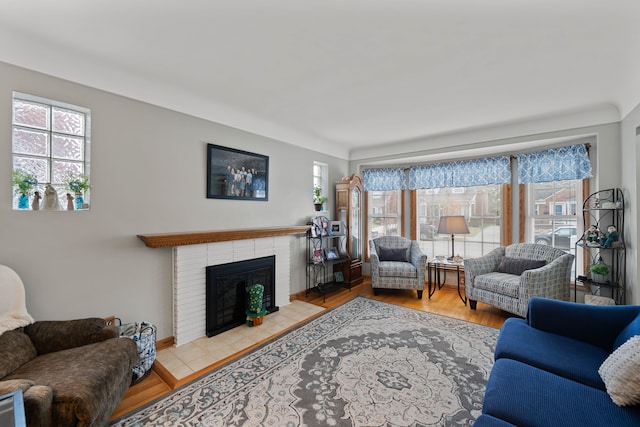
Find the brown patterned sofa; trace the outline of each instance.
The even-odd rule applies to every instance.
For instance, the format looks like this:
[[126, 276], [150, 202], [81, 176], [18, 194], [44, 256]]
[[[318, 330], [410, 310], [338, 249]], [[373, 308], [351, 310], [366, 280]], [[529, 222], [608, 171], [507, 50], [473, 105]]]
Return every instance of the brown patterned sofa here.
[[126, 392], [132, 380], [132, 368], [139, 361], [135, 343], [127, 338], [120, 338], [117, 326], [108, 326], [103, 318], [89, 318], [66, 321], [37, 321], [29, 325], [4, 332], [0, 336], [0, 395], [19, 389], [23, 391], [26, 417], [28, 426], [105, 426], [114, 410]]

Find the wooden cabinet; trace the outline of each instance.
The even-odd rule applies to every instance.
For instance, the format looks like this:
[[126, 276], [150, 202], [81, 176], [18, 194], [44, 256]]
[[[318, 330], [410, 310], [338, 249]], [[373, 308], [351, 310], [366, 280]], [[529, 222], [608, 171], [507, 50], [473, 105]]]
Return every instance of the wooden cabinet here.
[[347, 234], [345, 241], [345, 252], [348, 259], [339, 265], [334, 266], [336, 270], [341, 270], [346, 281], [353, 285], [360, 284], [363, 280], [362, 274], [363, 234], [363, 187], [361, 178], [355, 174], [344, 178], [341, 182], [336, 184], [336, 220], [344, 223]]

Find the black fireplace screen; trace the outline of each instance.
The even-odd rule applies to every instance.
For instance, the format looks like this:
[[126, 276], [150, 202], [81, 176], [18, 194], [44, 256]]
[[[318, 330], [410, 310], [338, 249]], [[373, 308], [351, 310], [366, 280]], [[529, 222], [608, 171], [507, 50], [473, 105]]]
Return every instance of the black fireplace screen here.
[[210, 337], [243, 324], [246, 320], [246, 311], [248, 304], [248, 289], [255, 284], [260, 284], [264, 285], [263, 304], [269, 314], [280, 309], [275, 304], [275, 255], [260, 258], [206, 267], [206, 335]]

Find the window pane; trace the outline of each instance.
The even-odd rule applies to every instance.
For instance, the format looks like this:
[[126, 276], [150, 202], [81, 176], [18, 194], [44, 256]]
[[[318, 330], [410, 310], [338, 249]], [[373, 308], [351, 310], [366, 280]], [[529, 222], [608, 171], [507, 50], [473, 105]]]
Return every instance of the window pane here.
[[84, 142], [83, 138], [77, 138], [52, 134], [52, 156], [58, 158], [73, 160], [78, 160], [80, 161], [84, 159]]
[[84, 114], [54, 107], [53, 110], [53, 124], [52, 128], [53, 132], [59, 132], [74, 135], [83, 136], [85, 127], [84, 124]]
[[[488, 185], [486, 186], [450, 188], [423, 190], [417, 190], [417, 210], [416, 214], [417, 222], [417, 237], [423, 252], [435, 256], [441, 255], [446, 256], [479, 257], [501, 245], [502, 185]], [[451, 235], [437, 234], [440, 218], [447, 215], [463, 215], [466, 219], [470, 234], [464, 235], [454, 235], [455, 248], [452, 254]]]
[[52, 179], [52, 183], [56, 184], [60, 184], [64, 183], [70, 173], [75, 175], [84, 173], [83, 163], [56, 161], [52, 161], [53, 174]]
[[388, 235], [394, 235], [399, 236], [401, 231], [400, 202], [400, 196], [401, 192], [398, 189], [393, 191], [371, 191], [366, 193], [368, 196], [368, 239], [372, 239], [378, 237]]
[[48, 163], [47, 159], [43, 159], [33, 158], [18, 156], [14, 156], [13, 161], [13, 169], [22, 171], [26, 173], [33, 174], [37, 177], [39, 184], [45, 183], [49, 181], [49, 172]]
[[34, 130], [30, 130], [22, 128], [17, 128], [13, 127], [13, 150], [15, 153], [36, 155], [43, 156], [48, 156], [48, 133]]
[[22, 125], [44, 129], [49, 129], [50, 120], [49, 109], [47, 106], [30, 102], [18, 100], [14, 100], [13, 123], [18, 125]]

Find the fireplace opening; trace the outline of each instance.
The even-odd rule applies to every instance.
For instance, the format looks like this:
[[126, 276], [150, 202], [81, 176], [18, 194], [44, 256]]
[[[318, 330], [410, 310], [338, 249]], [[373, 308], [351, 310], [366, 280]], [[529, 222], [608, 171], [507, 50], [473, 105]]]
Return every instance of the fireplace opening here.
[[260, 284], [264, 286], [263, 303], [268, 313], [278, 311], [279, 307], [275, 305], [276, 298], [275, 291], [275, 255], [254, 259], [206, 267], [206, 335], [210, 337], [246, 323], [246, 311], [248, 304], [248, 289], [255, 284]]

